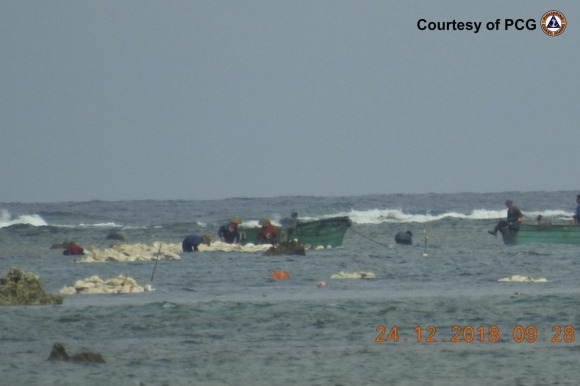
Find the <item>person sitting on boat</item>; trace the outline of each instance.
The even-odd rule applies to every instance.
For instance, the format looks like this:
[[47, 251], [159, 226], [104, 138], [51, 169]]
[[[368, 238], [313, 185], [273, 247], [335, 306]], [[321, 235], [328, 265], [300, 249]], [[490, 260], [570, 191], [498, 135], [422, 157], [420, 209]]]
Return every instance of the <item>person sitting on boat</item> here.
[[395, 243], [398, 244], [408, 245], [412, 245], [412, 233], [409, 231], [401, 231], [395, 235]]
[[258, 232], [256, 238], [256, 244], [264, 243], [275, 244], [277, 240], [277, 230], [275, 226], [271, 224], [270, 220], [266, 218], [262, 218], [259, 223], [261, 227]]
[[71, 242], [67, 248], [63, 251], [63, 255], [84, 255], [84, 249], [78, 245], [73, 242]]
[[492, 235], [496, 236], [498, 231], [502, 233], [507, 229], [515, 231], [519, 230], [519, 225], [522, 221], [523, 215], [519, 208], [516, 207], [511, 200], [507, 200], [506, 205], [508, 209], [507, 212], [507, 216], [506, 220], [499, 221], [493, 230], [487, 231]]
[[576, 201], [578, 204], [577, 208], [576, 209], [576, 213], [573, 217], [573, 222], [574, 224], [578, 224], [578, 222], [580, 219], [580, 195], [577, 195]]
[[211, 238], [206, 235], [201, 236], [193, 234], [188, 236], [183, 240], [182, 245], [183, 252], [199, 252], [198, 246], [203, 243], [210, 247], [211, 242]]
[[222, 242], [225, 242], [230, 244], [235, 243], [240, 243], [240, 235], [238, 229], [238, 225], [241, 224], [241, 219], [235, 215], [234, 217], [230, 218], [228, 224], [223, 226], [219, 228], [218, 234]]

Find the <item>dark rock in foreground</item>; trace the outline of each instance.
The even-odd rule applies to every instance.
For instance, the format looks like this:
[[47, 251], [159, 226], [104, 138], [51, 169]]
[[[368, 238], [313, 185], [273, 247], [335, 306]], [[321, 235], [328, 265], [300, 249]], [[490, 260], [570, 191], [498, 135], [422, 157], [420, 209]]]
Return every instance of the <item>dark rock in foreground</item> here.
[[279, 244], [268, 249], [263, 255], [266, 256], [289, 255], [306, 255], [305, 251], [305, 247], [296, 241], [292, 240], [290, 241], [282, 242]]
[[63, 344], [59, 343], [55, 343], [51, 352], [47, 360], [54, 361], [62, 361], [79, 362], [102, 363], [106, 363], [102, 355], [98, 353], [88, 352], [84, 352], [76, 354], [71, 356], [67, 353], [65, 348]]
[[9, 272], [0, 278], [0, 305], [29, 305], [52, 304], [62, 304], [63, 300], [62, 296], [47, 294], [43, 289], [37, 276], [31, 273], [23, 271], [17, 268], [11, 268]]

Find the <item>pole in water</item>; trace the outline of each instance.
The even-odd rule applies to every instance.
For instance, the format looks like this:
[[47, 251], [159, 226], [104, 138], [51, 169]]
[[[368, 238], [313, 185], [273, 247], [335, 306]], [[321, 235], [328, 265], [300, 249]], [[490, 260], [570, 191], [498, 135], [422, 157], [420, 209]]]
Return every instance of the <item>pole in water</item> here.
[[158, 261], [159, 261], [159, 257], [162, 245], [162, 243], [161, 242], [157, 253], [157, 255], [156, 260], [152, 274], [150, 281], [152, 282], [153, 280], [157, 265]]
[[422, 232], [424, 233], [424, 251], [422, 255], [425, 256], [427, 256], [427, 239], [428, 237], [426, 231]]

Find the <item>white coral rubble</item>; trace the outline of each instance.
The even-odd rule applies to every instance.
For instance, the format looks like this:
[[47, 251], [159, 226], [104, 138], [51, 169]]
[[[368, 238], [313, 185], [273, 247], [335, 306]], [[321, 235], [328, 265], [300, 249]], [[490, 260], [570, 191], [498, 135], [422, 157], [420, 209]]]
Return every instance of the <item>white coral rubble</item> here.
[[66, 295], [81, 294], [107, 294], [130, 293], [139, 293], [153, 290], [150, 284], [143, 286], [138, 285], [135, 279], [128, 276], [120, 275], [118, 276], [107, 280], [103, 280], [97, 276], [94, 276], [76, 281], [73, 286], [64, 287], [60, 290], [60, 294]]
[[[157, 241], [150, 245], [141, 243], [133, 244], [116, 244], [107, 248], [101, 249], [91, 246], [85, 249], [85, 255], [75, 262], [82, 263], [109, 262], [124, 262], [166, 260], [168, 259], [177, 260], [181, 259], [180, 253], [183, 253], [181, 243], [163, 243]], [[233, 251], [242, 252], [259, 252], [267, 250], [272, 245], [260, 245], [248, 244], [244, 245], [224, 243], [220, 241], [215, 241], [209, 246], [202, 244], [198, 247], [200, 252], [213, 251], [218, 251], [229, 252]]]
[[497, 281], [502, 282], [515, 282], [536, 283], [543, 283], [548, 281], [544, 278], [540, 278], [536, 279], [532, 277], [528, 276], [516, 275], [512, 275], [514, 276], [503, 278], [501, 278]]
[[375, 278], [375, 274], [373, 272], [367, 271], [351, 272], [353, 273], [345, 272], [341, 271], [341, 272], [331, 275], [331, 279], [368, 279]]

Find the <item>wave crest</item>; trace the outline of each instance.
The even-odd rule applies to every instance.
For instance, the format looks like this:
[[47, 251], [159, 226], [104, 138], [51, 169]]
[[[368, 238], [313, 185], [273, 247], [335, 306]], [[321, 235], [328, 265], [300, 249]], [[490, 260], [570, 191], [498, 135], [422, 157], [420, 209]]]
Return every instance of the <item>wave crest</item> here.
[[13, 218], [11, 214], [5, 209], [0, 210], [0, 228], [8, 227], [14, 225], [20, 225], [20, 224], [36, 226], [48, 226], [47, 222], [40, 216], [35, 214], [29, 215], [21, 215], [15, 218]]

